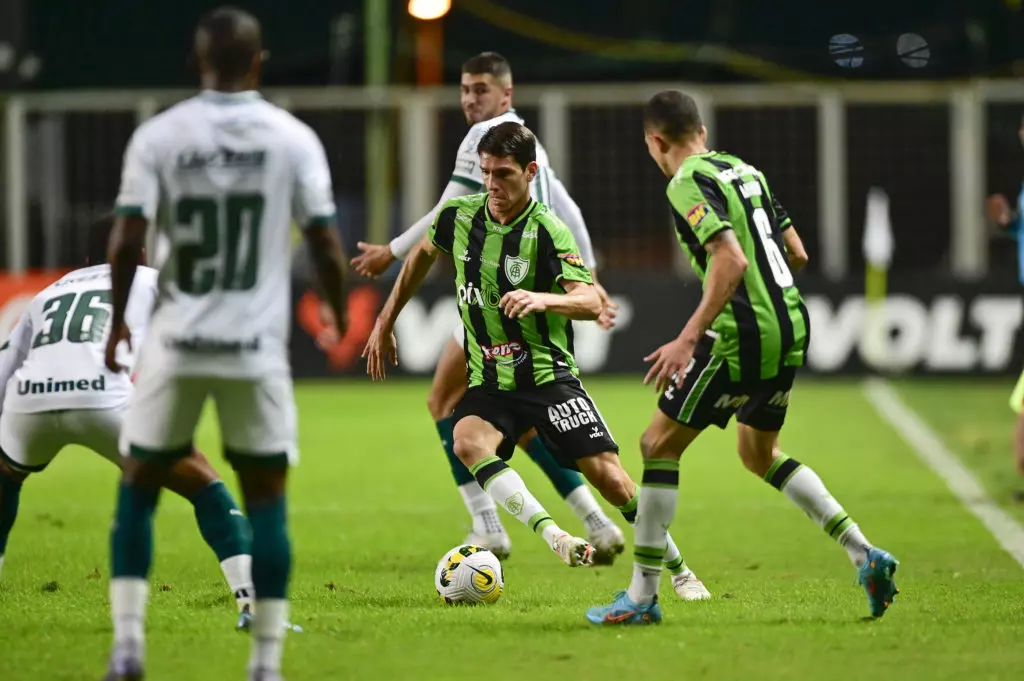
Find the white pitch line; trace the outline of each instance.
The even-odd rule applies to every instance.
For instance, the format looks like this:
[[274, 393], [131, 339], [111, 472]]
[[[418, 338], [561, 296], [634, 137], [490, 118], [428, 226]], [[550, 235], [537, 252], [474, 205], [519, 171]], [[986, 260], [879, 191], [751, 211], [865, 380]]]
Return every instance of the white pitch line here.
[[926, 464], [941, 478], [966, 509], [979, 519], [1006, 552], [1010, 554], [1019, 565], [1024, 568], [1024, 527], [995, 503], [975, 477], [944, 444], [941, 439], [900, 397], [887, 380], [872, 378], [865, 381], [864, 390], [867, 399], [877, 411], [880, 417], [891, 425], [911, 447], [922, 461]]

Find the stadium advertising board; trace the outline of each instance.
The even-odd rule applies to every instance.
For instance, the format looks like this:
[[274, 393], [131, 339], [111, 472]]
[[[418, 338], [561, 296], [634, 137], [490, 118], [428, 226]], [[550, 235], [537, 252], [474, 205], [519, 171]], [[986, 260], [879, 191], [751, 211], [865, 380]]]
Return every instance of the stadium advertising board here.
[[[894, 282], [884, 305], [869, 305], [856, 283], [828, 284], [811, 280], [800, 283], [811, 321], [811, 342], [807, 372], [825, 375], [860, 375], [877, 369], [919, 375], [1013, 375], [1024, 367], [1024, 298], [1014, 285]], [[591, 322], [574, 323], [577, 360], [584, 374], [644, 372], [643, 356], [677, 334], [700, 298], [700, 285], [659, 277], [608, 277], [604, 281], [620, 308], [617, 328], [604, 332]], [[293, 282], [294, 313], [290, 354], [296, 378], [362, 374], [366, 366], [360, 355], [388, 290], [372, 282], [355, 285], [349, 295], [350, 329], [341, 342], [329, 342], [318, 299], [306, 282]], [[430, 375], [459, 318], [454, 294], [448, 285], [430, 283], [412, 299], [400, 317], [396, 330], [401, 361], [395, 375]], [[44, 271], [18, 277], [0, 276], [0, 338], [6, 339], [32, 296], [63, 275], [63, 271]]]
[[[812, 337], [807, 373], [830, 375], [857, 375], [876, 370], [923, 375], [998, 375], [1019, 373], [1024, 361], [1024, 298], [1012, 284], [1006, 285], [920, 282], [894, 283], [883, 305], [868, 304], [856, 282], [835, 284], [811, 281], [800, 283], [811, 320]], [[578, 362], [584, 374], [644, 372], [643, 356], [676, 335], [701, 296], [699, 285], [658, 277], [613, 278], [609, 274], [604, 283], [620, 307], [619, 326], [607, 333], [592, 323], [575, 323], [575, 344]], [[350, 301], [351, 328], [343, 342], [322, 347], [315, 340], [322, 331], [317, 300], [307, 287], [296, 284], [296, 319], [292, 342], [295, 376], [321, 376], [362, 373], [365, 365], [359, 356], [387, 290], [368, 283], [354, 288]], [[396, 374], [429, 375], [458, 320], [455, 295], [447, 285], [429, 284], [409, 303], [396, 325], [400, 359]]]

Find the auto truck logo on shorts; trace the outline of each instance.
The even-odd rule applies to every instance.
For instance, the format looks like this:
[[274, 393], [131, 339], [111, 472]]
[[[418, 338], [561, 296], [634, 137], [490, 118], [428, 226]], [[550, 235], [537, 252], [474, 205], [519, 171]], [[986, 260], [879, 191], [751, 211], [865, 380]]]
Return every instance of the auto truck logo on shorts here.
[[580, 398], [573, 398], [567, 401], [548, 407], [549, 420], [558, 432], [565, 433], [585, 425], [602, 425], [600, 420], [586, 399]]
[[484, 360], [495, 360], [498, 364], [515, 366], [519, 365], [527, 357], [527, 351], [519, 342], [511, 342], [488, 346], [480, 345]]

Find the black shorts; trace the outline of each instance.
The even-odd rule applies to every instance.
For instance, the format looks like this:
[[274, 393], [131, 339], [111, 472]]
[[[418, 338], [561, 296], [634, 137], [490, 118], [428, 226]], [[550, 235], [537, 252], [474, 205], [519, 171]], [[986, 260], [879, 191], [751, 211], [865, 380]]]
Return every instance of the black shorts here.
[[505, 436], [496, 455], [507, 461], [512, 455], [521, 436], [532, 428], [536, 428], [538, 435], [561, 466], [578, 471], [577, 459], [606, 452], [618, 452], [618, 447], [597, 407], [578, 381], [547, 383], [535, 388], [513, 391], [501, 391], [483, 386], [468, 389], [454, 411], [454, 424], [466, 416], [476, 416], [490, 423]]
[[701, 431], [711, 424], [724, 429], [734, 413], [738, 422], [762, 431], [776, 431], [781, 429], [785, 420], [791, 390], [795, 379], [796, 367], [782, 367], [774, 378], [747, 383], [738, 383], [731, 380], [727, 361], [722, 357], [712, 354], [713, 339], [706, 335], [698, 344], [681, 386], [671, 384], [662, 394], [658, 406], [663, 413], [682, 424]]

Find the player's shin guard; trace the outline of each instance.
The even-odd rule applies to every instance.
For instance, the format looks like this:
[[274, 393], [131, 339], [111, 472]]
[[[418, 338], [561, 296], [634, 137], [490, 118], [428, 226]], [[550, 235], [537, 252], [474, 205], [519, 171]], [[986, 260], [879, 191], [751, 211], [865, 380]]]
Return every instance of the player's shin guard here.
[[509, 467], [498, 456], [490, 456], [473, 465], [470, 469], [478, 482], [497, 503], [526, 526], [539, 535], [550, 545], [553, 540], [563, 532], [555, 523], [544, 508], [529, 491], [519, 474]]
[[857, 525], [830, 493], [820, 478], [812, 469], [785, 455], [781, 455], [777, 458], [764, 476], [765, 481], [781, 491], [811, 519], [821, 527], [846, 550], [852, 563], [858, 567], [865, 562], [867, 553], [871, 546]]
[[5, 553], [9, 536], [17, 517], [22, 482], [0, 469], [0, 568]]
[[651, 602], [657, 594], [659, 580], [667, 548], [667, 528], [674, 517], [678, 499], [679, 459], [649, 459], [644, 461], [644, 468], [636, 514], [633, 577], [628, 590], [629, 597], [636, 603], [642, 604]]
[[252, 532], [248, 521], [242, 513], [223, 481], [217, 479], [192, 499], [197, 524], [204, 539], [217, 556], [226, 580], [234, 594], [239, 610], [252, 603], [254, 596], [254, 589], [251, 570]]
[[[678, 548], [670, 534], [666, 533], [666, 550], [663, 559], [664, 568], [667, 568], [672, 575], [676, 575], [680, 574], [686, 570], [687, 566]], [[626, 504], [618, 507], [624, 518], [631, 527], [635, 527], [638, 503], [638, 495], [634, 495]]]
[[141, 658], [144, 641], [144, 622], [149, 591], [148, 578], [152, 556], [152, 531], [153, 517], [160, 491], [122, 481], [120, 486], [114, 527], [111, 536], [111, 553], [112, 561], [110, 591], [111, 609], [115, 638], [115, 650], [129, 648], [133, 654]]
[[253, 636], [250, 668], [277, 672], [280, 668], [288, 609], [287, 595], [291, 566], [291, 550], [287, 527], [285, 497], [272, 500], [246, 504], [253, 534], [252, 557], [252, 572], [257, 598], [251, 632]]

